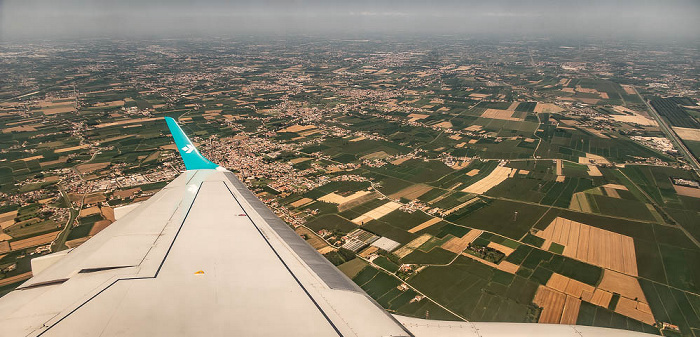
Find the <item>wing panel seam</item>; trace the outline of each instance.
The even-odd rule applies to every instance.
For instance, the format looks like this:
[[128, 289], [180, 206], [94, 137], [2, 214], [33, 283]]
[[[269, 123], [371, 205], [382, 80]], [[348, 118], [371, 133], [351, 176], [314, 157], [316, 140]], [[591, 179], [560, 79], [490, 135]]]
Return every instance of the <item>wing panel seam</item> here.
[[243, 206], [235, 195], [224, 181], [220, 182], [225, 186], [231, 195], [241, 208], [251, 223], [256, 229], [266, 243], [296, 282], [328, 322], [338, 335], [342, 337], [343, 335], [340, 331], [335, 325], [329, 317], [309, 292], [303, 285], [297, 277], [275, 249], [252, 218], [249, 215], [247, 210]]

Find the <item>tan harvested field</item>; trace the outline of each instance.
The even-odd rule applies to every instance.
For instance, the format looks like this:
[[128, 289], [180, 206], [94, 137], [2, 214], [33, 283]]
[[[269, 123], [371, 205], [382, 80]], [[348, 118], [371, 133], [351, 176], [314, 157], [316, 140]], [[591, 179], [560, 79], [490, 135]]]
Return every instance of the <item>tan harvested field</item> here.
[[616, 189], [611, 188], [607, 187], [603, 187], [607, 195], [614, 198], [618, 198], [619, 199], [620, 197]]
[[3, 133], [22, 132], [30, 132], [37, 131], [36, 126], [37, 125], [23, 125], [21, 126], [17, 126], [5, 128], [4, 127], [2, 131]]
[[534, 112], [537, 113], [557, 113], [562, 111], [565, 110], [556, 105], [551, 103], [537, 103], [536, 107], [534, 108]]
[[600, 99], [590, 98], [581, 98], [577, 97], [575, 99], [587, 104], [594, 105], [599, 104], [597, 103], [601, 100]]
[[588, 153], [586, 153], [586, 157], [579, 157], [579, 161], [578, 159], [579, 164], [583, 164], [587, 165], [592, 164], [605, 164], [609, 165], [610, 163], [607, 159], [601, 156]]
[[341, 212], [347, 210], [376, 198], [380, 196], [379, 193], [375, 192], [371, 192], [360, 196], [344, 202], [338, 205], [338, 211]]
[[467, 246], [484, 232], [481, 230], [473, 229], [461, 238], [453, 238], [442, 244], [441, 248], [452, 252], [457, 254], [462, 253]]
[[37, 155], [39, 156], [35, 156], [19, 159], [19, 160], [27, 162], [27, 161], [36, 160], [44, 158], [44, 156], [42, 155]]
[[634, 244], [634, 240], [630, 237], [559, 217], [549, 224], [545, 230], [537, 232], [536, 235], [546, 240], [543, 247], [549, 247], [552, 241], [565, 246], [563, 255], [581, 260], [585, 262], [624, 273], [633, 276], [637, 276], [637, 265]]
[[584, 298], [584, 300], [590, 300], [595, 290], [595, 287], [567, 277], [557, 273], [553, 273], [546, 285], [548, 287], [574, 297], [577, 298]]
[[390, 157], [391, 156], [384, 151], [378, 151], [363, 156], [359, 159], [367, 160], [382, 159]]
[[546, 286], [550, 288], [558, 291], [563, 293], [565, 292], [569, 282], [570, 278], [564, 276], [557, 273], [553, 273], [547, 283]]
[[673, 129], [680, 138], [684, 140], [693, 141], [700, 141], [700, 129], [688, 128], [677, 127], [673, 127]]
[[376, 208], [352, 220], [355, 224], [362, 224], [367, 221], [373, 220], [374, 219], [378, 219], [384, 216], [401, 207], [401, 204], [396, 202], [391, 202], [387, 203]]
[[609, 99], [609, 95], [605, 92], [599, 92], [600, 97], [603, 99]]
[[343, 196], [339, 195], [334, 192], [328, 194], [318, 199], [320, 201], [337, 204], [342, 204], [348, 202], [366, 195], [372, 193], [368, 191], [359, 191], [347, 196]]
[[283, 129], [279, 130], [279, 132], [298, 132], [313, 129], [317, 127], [313, 125], [304, 125], [304, 126], [296, 124]]
[[11, 251], [10, 246], [8, 241], [0, 241], [0, 254], [4, 254], [9, 252]]
[[478, 174], [480, 170], [478, 169], [473, 169], [466, 173], [467, 176], [474, 176]]
[[617, 190], [628, 190], [626, 186], [618, 184], [606, 184], [601, 187], [616, 189]]
[[408, 232], [412, 234], [429, 227], [443, 220], [440, 218], [433, 218], [431, 219], [426, 221], [408, 230]]
[[625, 297], [620, 297], [615, 309], [615, 313], [616, 312], [625, 316], [632, 318], [650, 325], [654, 325], [656, 321], [648, 305]]
[[54, 153], [60, 153], [73, 151], [83, 149], [89, 148], [91, 146], [88, 144], [83, 144], [85, 145], [80, 145], [66, 148], [58, 149], [54, 150]]
[[680, 195], [698, 198], [700, 198], [700, 189], [696, 188], [689, 187], [683, 186], [673, 185], [674, 188], [677, 194]]
[[596, 165], [587, 165], [588, 169], [588, 172], [589, 176], [594, 176], [598, 177], [603, 176], [603, 175]]
[[449, 167], [455, 170], [460, 170], [465, 168], [470, 165], [471, 161], [470, 160], [467, 160], [463, 161], [458, 161], [457, 164], [452, 165]]
[[434, 126], [442, 128], [452, 128], [453, 126], [451, 122], [447, 121], [446, 121], [434, 125]]
[[565, 293], [576, 298], [591, 297], [595, 290], [593, 286], [586, 284], [576, 280], [570, 279], [566, 289]]
[[100, 214], [101, 212], [100, 208], [96, 206], [94, 206], [92, 207], [80, 210], [79, 217], [86, 217], [95, 214]]
[[545, 323], [556, 324], [560, 323], [566, 300], [566, 295], [544, 286], [540, 285], [534, 297], [533, 303], [542, 308], [542, 311], [538, 323]]
[[562, 313], [561, 318], [559, 324], [569, 324], [573, 325], [576, 324], [581, 304], [581, 300], [572, 296], [566, 296], [566, 299]]
[[557, 159], [555, 160], [556, 168], [556, 175], [558, 176], [562, 176], [563, 174], [563, 163], [561, 159]]
[[410, 186], [399, 191], [388, 196], [393, 199], [397, 199], [404, 198], [410, 200], [414, 200], [433, 189], [433, 187], [423, 184], [417, 184]]
[[481, 99], [491, 96], [491, 94], [485, 94], [473, 93], [469, 95], [471, 97]]
[[411, 159], [410, 157], [403, 157], [390, 162], [391, 164], [395, 165], [399, 165]]
[[116, 221], [114, 213], [114, 209], [112, 207], [104, 206], [106, 207], [101, 207], [102, 216], [106, 219], [112, 221]]
[[612, 298], [612, 293], [600, 289], [596, 289], [593, 294], [592, 297], [589, 302], [595, 305], [603, 307], [608, 307], [609, 303]]
[[432, 238], [433, 236], [429, 234], [424, 234], [411, 241], [402, 247], [393, 252], [394, 254], [400, 258], [402, 258], [406, 256], [412, 252], [426, 242]]
[[302, 198], [290, 204], [290, 206], [297, 208], [308, 204], [314, 201], [313, 199], [309, 198]]
[[521, 102], [512, 102], [508, 108], [505, 110], [514, 111], [517, 107]]
[[26, 239], [15, 241], [10, 243], [11, 250], [17, 250], [37, 246], [46, 244], [52, 242], [56, 238], [60, 231], [53, 232], [37, 236]]
[[365, 136], [360, 136], [356, 138], [350, 140], [350, 142], [357, 142], [363, 140], [367, 139], [366, 138]]
[[90, 237], [94, 236], [95, 235], [101, 231], [109, 226], [112, 222], [113, 221], [108, 220], [101, 220], [96, 222], [95, 222], [88, 235]]
[[13, 225], [14, 223], [14, 219], [17, 215], [17, 211], [10, 211], [12, 212], [8, 212], [0, 214], [0, 228], [4, 230], [4, 229], [9, 227]]
[[426, 114], [419, 114], [411, 113], [413, 114], [409, 114], [408, 117], [408, 119], [409, 117], [411, 122], [414, 122], [421, 119], [424, 119], [430, 116]]
[[54, 105], [50, 107], [44, 108], [41, 109], [41, 112], [45, 115], [55, 115], [53, 114], [72, 112], [76, 110], [75, 106], [71, 104], [66, 105], [64, 104], [57, 104], [59, 105]]
[[614, 120], [620, 122], [632, 124], [636, 124], [644, 126], [654, 126], [658, 125], [657, 122], [651, 119], [634, 112], [634, 115], [611, 115], [610, 117]]
[[317, 250], [322, 249], [329, 246], [326, 242], [310, 230], [305, 227], [297, 227], [295, 231], [299, 236], [306, 235], [307, 237], [306, 242], [310, 245]]
[[320, 254], [324, 255], [330, 252], [335, 251], [338, 249], [332, 246], [326, 246], [318, 249], [317, 250]]
[[26, 280], [32, 277], [32, 273], [31, 271], [20, 274], [11, 277], [0, 279], [0, 287], [1, 287]]
[[369, 256], [375, 253], [379, 250], [379, 248], [374, 246], [369, 246], [363, 250], [358, 254], [359, 256], [366, 259], [370, 257]]
[[91, 172], [105, 168], [111, 164], [107, 162], [105, 163], [98, 163], [84, 164], [76, 166], [76, 169], [82, 174], [88, 173]]
[[162, 120], [162, 117], [155, 117], [151, 118], [143, 118], [127, 120], [120, 121], [114, 122], [104, 123], [96, 125], [96, 128], [103, 128], [107, 127], [125, 125], [132, 124], [141, 123], [159, 120]]
[[474, 183], [462, 190], [464, 192], [479, 194], [482, 194], [494, 187], [502, 182], [507, 179], [513, 169], [506, 167], [502, 166], [498, 166], [487, 176], [478, 181]]
[[470, 131], [474, 132], [479, 131], [484, 128], [483, 127], [482, 125], [474, 124], [466, 128], [463, 129], [466, 131]]
[[576, 91], [579, 92], [593, 94], [599, 94], [600, 92], [595, 89], [591, 88], [584, 88], [579, 85], [576, 86]]
[[510, 110], [492, 109], [486, 109], [480, 117], [485, 118], [498, 119], [502, 120], [515, 121], [523, 121], [525, 117], [512, 117], [515, 112]]
[[507, 256], [509, 256], [515, 249], [509, 247], [493, 242], [489, 242], [488, 247], [495, 249], [503, 253]]
[[598, 286], [598, 288], [614, 293], [617, 293], [624, 297], [646, 303], [648, 303], [643, 292], [638, 280], [634, 277], [617, 272], [606, 269], [605, 268], [602, 280]]

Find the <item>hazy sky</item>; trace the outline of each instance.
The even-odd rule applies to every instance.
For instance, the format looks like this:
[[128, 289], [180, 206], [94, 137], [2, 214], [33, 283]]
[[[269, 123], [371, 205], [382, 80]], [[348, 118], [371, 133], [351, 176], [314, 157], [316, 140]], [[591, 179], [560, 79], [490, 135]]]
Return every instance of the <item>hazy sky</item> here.
[[700, 32], [700, 0], [470, 0], [424, 1], [402, 0], [259, 0], [255, 1], [191, 0], [0, 0], [0, 40], [84, 38], [93, 37], [125, 37], [234, 36], [254, 33], [279, 34], [408, 34], [427, 33], [467, 35], [493, 34], [523, 36], [623, 38], [697, 40]]

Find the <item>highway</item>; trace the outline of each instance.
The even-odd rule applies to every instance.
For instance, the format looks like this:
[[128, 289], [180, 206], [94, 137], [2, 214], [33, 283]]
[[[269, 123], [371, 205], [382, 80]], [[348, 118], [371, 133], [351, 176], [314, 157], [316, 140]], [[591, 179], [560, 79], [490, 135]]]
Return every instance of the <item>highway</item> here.
[[645, 104], [650, 114], [652, 115], [659, 125], [661, 129], [680, 151], [692, 167], [696, 174], [700, 175], [700, 163], [696, 157], [692, 154], [682, 141], [656, 110], [651, 106], [649, 102], [642, 97], [637, 90], [636, 87], [633, 87], [637, 95]]

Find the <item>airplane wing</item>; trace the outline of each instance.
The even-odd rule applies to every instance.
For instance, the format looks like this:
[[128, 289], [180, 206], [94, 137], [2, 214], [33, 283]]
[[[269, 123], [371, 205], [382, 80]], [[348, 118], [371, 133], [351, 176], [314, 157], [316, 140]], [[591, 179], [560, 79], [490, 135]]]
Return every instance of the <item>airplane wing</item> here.
[[203, 157], [173, 119], [166, 118], [187, 170], [151, 198], [77, 248], [40, 257], [32, 261], [35, 276], [0, 300], [0, 336], [377, 336], [591, 336], [595, 335], [630, 336], [635, 332], [589, 327], [558, 325], [429, 321], [389, 314], [276, 216], [230, 172]]

